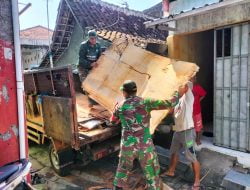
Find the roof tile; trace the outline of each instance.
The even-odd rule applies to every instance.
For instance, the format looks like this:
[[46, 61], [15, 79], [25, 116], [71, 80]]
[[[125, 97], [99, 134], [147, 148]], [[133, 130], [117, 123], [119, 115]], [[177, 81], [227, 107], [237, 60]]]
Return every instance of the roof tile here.
[[[88, 27], [96, 30], [99, 37], [111, 41], [115, 40], [119, 38], [126, 38], [134, 41], [136, 46], [137, 45], [145, 48], [148, 42], [155, 43], [165, 43], [165, 40], [168, 33], [164, 31], [162, 31], [155, 29], [146, 29], [144, 23], [144, 22], [149, 21], [154, 19], [146, 15], [141, 12], [119, 7], [99, 0], [61, 0], [61, 2], [58, 10], [58, 14], [56, 26], [53, 36], [52, 40], [53, 42], [51, 46], [53, 56], [53, 60], [56, 61], [63, 53], [67, 47], [68, 47], [73, 30], [73, 28], [76, 23], [80, 24], [82, 28]], [[49, 54], [47, 54], [42, 63], [41, 66], [49, 65]]]
[[[25, 39], [42, 40], [48, 40], [48, 28], [41, 26], [36, 26], [34, 27], [28, 28], [20, 31], [20, 37]], [[53, 31], [49, 29], [49, 33], [50, 37], [52, 37]]]
[[150, 37], [159, 40], [165, 40], [167, 32], [163, 32], [158, 30], [148, 29], [145, 28], [144, 23], [146, 21], [152, 20], [152, 18], [140, 12], [127, 9], [123, 8], [98, 0], [81, 0], [77, 1], [71, 0], [67, 0], [67, 1], [72, 9], [78, 20], [81, 23], [82, 27], [93, 27], [93, 29], [99, 30], [106, 29], [111, 31], [115, 31], [142, 37], [142, 38], [146, 38]]

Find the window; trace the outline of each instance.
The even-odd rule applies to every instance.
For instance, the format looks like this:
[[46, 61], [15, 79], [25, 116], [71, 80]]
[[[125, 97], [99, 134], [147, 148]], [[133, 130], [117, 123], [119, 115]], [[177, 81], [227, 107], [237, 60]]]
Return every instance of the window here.
[[231, 28], [227, 28], [225, 29], [224, 30], [224, 56], [231, 56]]
[[217, 57], [222, 57], [222, 31], [224, 30], [217, 30], [216, 33], [216, 53]]
[[222, 57], [231, 56], [231, 28], [224, 28], [226, 29], [217, 30], [216, 33], [216, 57]]

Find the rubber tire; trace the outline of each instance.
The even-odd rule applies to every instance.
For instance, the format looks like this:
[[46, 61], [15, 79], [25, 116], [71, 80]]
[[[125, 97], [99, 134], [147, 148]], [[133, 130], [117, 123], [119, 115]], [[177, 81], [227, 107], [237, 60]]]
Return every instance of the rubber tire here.
[[[70, 166], [60, 167], [60, 164], [58, 158], [58, 153], [57, 155], [55, 149], [54, 151], [54, 146], [51, 144], [49, 148], [49, 157], [51, 165], [51, 166], [53, 169], [59, 176], [64, 177], [70, 174]], [[56, 160], [58, 161], [56, 164]]]

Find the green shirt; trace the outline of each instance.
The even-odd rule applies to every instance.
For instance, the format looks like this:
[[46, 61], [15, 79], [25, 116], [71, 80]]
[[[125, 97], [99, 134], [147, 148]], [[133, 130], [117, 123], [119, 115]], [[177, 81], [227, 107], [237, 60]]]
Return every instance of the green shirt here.
[[79, 62], [78, 66], [83, 67], [81, 68], [86, 69], [90, 70], [92, 67], [91, 68], [91, 63], [96, 62], [100, 56], [101, 54], [101, 47], [99, 43], [97, 43], [93, 46], [90, 45], [89, 41], [86, 41], [81, 44], [79, 52]]

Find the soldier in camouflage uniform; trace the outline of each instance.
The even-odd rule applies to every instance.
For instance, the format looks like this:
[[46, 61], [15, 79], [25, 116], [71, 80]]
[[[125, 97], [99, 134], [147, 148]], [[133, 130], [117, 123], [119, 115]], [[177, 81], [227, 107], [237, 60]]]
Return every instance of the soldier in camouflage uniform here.
[[179, 97], [179, 93], [177, 91], [171, 100], [160, 100], [144, 99], [137, 96], [136, 95], [137, 90], [136, 83], [132, 81], [125, 81], [121, 89], [125, 98], [121, 105], [116, 106], [116, 108], [111, 119], [111, 122], [116, 123], [120, 121], [122, 126], [121, 146], [119, 163], [115, 177], [114, 182], [115, 189], [119, 189], [128, 188], [127, 181], [129, 172], [132, 168], [134, 159], [138, 159], [145, 175], [147, 184], [147, 188], [151, 190], [159, 190], [161, 189], [159, 173], [160, 173], [160, 167], [151, 136], [149, 128], [150, 118], [150, 112], [153, 110], [159, 110], [173, 108], [178, 102]]

